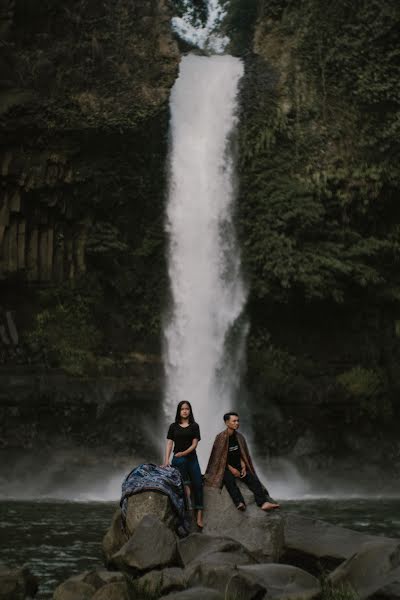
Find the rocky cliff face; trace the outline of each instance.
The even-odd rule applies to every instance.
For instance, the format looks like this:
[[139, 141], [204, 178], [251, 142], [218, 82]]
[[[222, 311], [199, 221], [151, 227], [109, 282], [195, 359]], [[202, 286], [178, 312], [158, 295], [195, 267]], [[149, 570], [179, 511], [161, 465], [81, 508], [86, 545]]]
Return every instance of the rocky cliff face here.
[[[21, 333], [35, 331], [36, 346], [46, 347], [53, 352], [54, 364], [68, 367], [67, 353], [80, 347], [84, 352], [88, 349], [81, 337], [92, 338], [89, 347], [99, 355], [109, 351], [113, 337], [126, 339], [125, 347], [132, 346], [132, 337], [158, 340], [160, 307], [163, 299], [164, 254], [163, 207], [169, 91], [177, 75], [179, 53], [170, 29], [170, 9], [164, 0], [128, 2], [74, 2], [70, 4], [8, 0], [0, 4], [0, 20], [5, 52], [2, 56], [0, 106], [2, 188], [0, 199], [0, 283], [2, 290], [0, 303], [6, 311], [12, 310]], [[10, 357], [4, 335], [0, 343], [3, 364]], [[71, 334], [66, 352], [57, 347], [56, 338], [68, 338], [68, 330]], [[61, 329], [52, 340], [48, 335], [57, 321]], [[156, 322], [151, 331], [150, 314]]]
[[139, 416], [158, 411], [162, 371], [159, 359], [150, 354], [159, 350], [159, 322], [166, 291], [163, 215], [168, 124], [168, 95], [177, 75], [180, 55], [170, 29], [171, 8], [165, 0], [143, 0], [111, 2], [37, 2], [29, 0], [0, 1], [0, 33], [2, 39], [0, 109], [2, 185], [0, 191], [0, 293], [1, 443], [3, 456], [52, 448], [92, 446], [113, 448], [122, 431], [115, 420], [126, 423], [127, 455], [135, 444], [143, 447]]
[[[42, 3], [8, 0], [1, 4], [0, 22], [5, 49], [1, 64], [2, 86], [0, 99], [2, 136], [1, 153], [1, 168], [3, 180], [0, 209], [0, 278], [4, 280], [13, 276], [22, 281], [38, 283], [70, 280], [86, 272], [86, 251], [103, 224], [104, 239], [112, 228], [113, 215], [108, 212], [114, 203], [124, 203], [128, 194], [135, 203], [135, 190], [121, 187], [121, 172], [114, 173], [113, 186], [109, 180], [116, 162], [127, 170], [130, 158], [132, 171], [138, 170], [134, 154], [147, 154], [148, 148], [140, 147], [140, 129], [149, 127], [165, 108], [170, 88], [176, 76], [179, 56], [169, 28], [170, 14], [164, 1], [104, 3], [75, 1], [67, 6], [62, 2]], [[164, 132], [157, 130], [161, 140]]]
[[292, 457], [304, 471], [338, 467], [342, 472], [362, 468], [396, 472], [399, 464], [400, 448], [393, 421], [399, 416], [400, 348], [398, 325], [400, 310], [398, 299], [398, 240], [399, 216], [397, 200], [400, 184], [397, 131], [400, 108], [395, 78], [399, 76], [395, 35], [399, 20], [398, 7], [393, 1], [325, 4], [315, 0], [300, 4], [277, 0], [260, 3], [243, 83], [240, 146], [241, 161], [238, 224], [250, 289], [249, 308], [251, 327], [248, 343], [248, 380], [255, 413], [254, 424], [259, 447], [271, 455], [283, 454]]

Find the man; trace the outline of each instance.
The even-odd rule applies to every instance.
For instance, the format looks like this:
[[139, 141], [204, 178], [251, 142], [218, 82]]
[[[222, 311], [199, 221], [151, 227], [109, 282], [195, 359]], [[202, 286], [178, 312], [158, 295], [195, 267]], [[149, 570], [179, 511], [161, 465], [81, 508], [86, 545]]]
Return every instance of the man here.
[[253, 492], [257, 505], [264, 511], [279, 508], [279, 504], [275, 503], [260, 482], [255, 471], [244, 436], [237, 432], [239, 425], [239, 415], [235, 412], [229, 412], [223, 416], [226, 427], [224, 431], [217, 435], [211, 453], [205, 475], [205, 485], [213, 487], [221, 487], [225, 485], [237, 509], [244, 511], [246, 507], [243, 496], [236, 482], [240, 480], [245, 482], [248, 488]]

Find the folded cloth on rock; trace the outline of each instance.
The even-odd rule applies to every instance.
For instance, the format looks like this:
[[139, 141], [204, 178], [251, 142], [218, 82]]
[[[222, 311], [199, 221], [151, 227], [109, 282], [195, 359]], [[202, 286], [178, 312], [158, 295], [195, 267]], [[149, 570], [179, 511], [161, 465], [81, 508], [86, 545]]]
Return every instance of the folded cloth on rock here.
[[157, 491], [168, 496], [174, 511], [177, 517], [177, 533], [182, 536], [189, 533], [190, 525], [187, 516], [187, 503], [182, 478], [180, 473], [175, 467], [161, 467], [151, 463], [146, 463], [140, 465], [132, 470], [126, 477], [122, 484], [122, 493], [120, 502], [122, 518], [122, 526], [125, 531], [125, 529], [128, 501], [129, 497], [135, 494], [146, 491]]

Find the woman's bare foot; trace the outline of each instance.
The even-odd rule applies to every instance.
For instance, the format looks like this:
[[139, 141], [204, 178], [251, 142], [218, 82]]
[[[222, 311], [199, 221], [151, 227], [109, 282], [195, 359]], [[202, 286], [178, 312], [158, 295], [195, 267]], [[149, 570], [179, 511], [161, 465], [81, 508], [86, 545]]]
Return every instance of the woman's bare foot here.
[[265, 511], [276, 509], [280, 508], [280, 505], [276, 503], [268, 502], [266, 502], [262, 504], [260, 508]]
[[196, 521], [197, 525], [200, 529], [203, 529], [204, 524], [203, 523], [203, 512], [202, 510], [198, 510], [197, 513], [197, 517]]
[[245, 511], [246, 509], [246, 505], [242, 502], [241, 502], [237, 505], [237, 509], [241, 511]]

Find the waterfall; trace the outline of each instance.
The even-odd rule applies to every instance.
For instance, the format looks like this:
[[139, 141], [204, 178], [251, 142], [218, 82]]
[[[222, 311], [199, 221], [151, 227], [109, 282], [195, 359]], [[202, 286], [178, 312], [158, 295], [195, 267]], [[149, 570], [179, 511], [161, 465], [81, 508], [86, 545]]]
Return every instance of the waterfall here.
[[203, 24], [198, 17], [196, 19], [195, 11], [191, 0], [183, 0], [183, 4], [185, 9], [182, 17], [174, 17], [172, 20], [172, 26], [176, 33], [185, 41], [203, 50], [207, 50], [213, 53], [223, 53], [230, 39], [219, 32], [219, 28], [226, 15], [226, 11], [221, 5], [219, 0], [207, 0], [207, 16], [206, 20]]
[[[235, 196], [234, 132], [237, 121], [237, 97], [238, 85], [243, 72], [243, 65], [239, 59], [226, 55], [201, 56], [190, 54], [182, 58], [179, 76], [172, 91], [170, 102], [171, 121], [170, 126], [171, 143], [169, 159], [170, 173], [167, 213], [167, 231], [169, 238], [168, 266], [172, 299], [172, 305], [164, 326], [164, 360], [166, 375], [165, 413], [173, 421], [177, 402], [188, 399], [192, 404], [195, 417], [200, 426], [203, 440], [199, 445], [198, 452], [203, 469], [215, 434], [224, 428], [222, 414], [234, 406], [240, 379], [240, 364], [243, 353], [246, 326], [240, 320], [246, 297], [246, 291], [241, 277], [240, 260], [233, 225], [233, 207]], [[222, 13], [215, 12], [206, 25], [211, 31]], [[212, 42], [219, 50], [225, 42], [215, 34]], [[210, 0], [214, 8], [219, 4]], [[202, 29], [200, 37], [206, 35]]]

